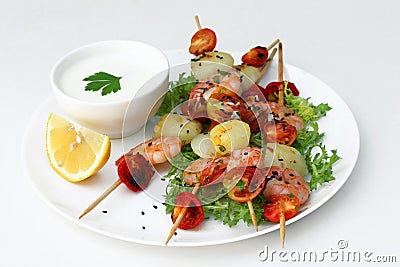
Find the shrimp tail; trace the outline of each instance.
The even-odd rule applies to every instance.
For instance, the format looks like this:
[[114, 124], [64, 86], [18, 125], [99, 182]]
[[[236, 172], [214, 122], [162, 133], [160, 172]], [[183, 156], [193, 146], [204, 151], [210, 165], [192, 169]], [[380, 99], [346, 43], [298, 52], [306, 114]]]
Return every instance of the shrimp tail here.
[[135, 192], [141, 191], [147, 187], [149, 183], [155, 172], [155, 171], [152, 165], [144, 156], [138, 153], [134, 154], [129, 153], [120, 157], [115, 163], [117, 167], [117, 171], [119, 179], [131, 190]]

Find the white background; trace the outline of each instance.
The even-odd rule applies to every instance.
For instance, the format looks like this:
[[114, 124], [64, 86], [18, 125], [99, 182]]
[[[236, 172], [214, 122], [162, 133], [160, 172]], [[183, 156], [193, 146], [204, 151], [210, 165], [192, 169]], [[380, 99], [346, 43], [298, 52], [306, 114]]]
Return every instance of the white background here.
[[155, 247], [130, 243], [109, 238], [82, 228], [65, 219], [48, 207], [33, 190], [28, 177], [23, 170], [21, 147], [24, 133], [32, 114], [50, 93], [49, 72], [56, 60], [69, 51], [82, 45], [102, 40], [127, 39], [143, 41], [163, 49], [187, 49], [190, 38], [195, 30], [194, 15], [199, 15], [203, 26], [213, 28], [219, 36], [218, 47], [228, 51], [242, 51], [256, 44], [265, 44], [278, 37], [285, 43], [285, 61], [316, 75], [332, 87], [347, 103], [357, 119], [361, 136], [361, 147], [358, 162], [348, 181], [336, 195], [318, 210], [287, 228], [286, 250], [323, 250], [336, 249], [338, 240], [346, 240], [351, 250], [370, 251], [377, 255], [397, 255], [397, 263], [386, 266], [396, 266], [400, 260], [400, 230], [398, 226], [399, 212], [399, 150], [398, 135], [400, 130], [398, 77], [400, 57], [399, 1], [380, 1], [320, 1], [316, 0], [298, 1], [163, 1], [137, 0], [125, 1], [85, 0], [54, 1], [2, 1], [0, 3], [0, 114], [1, 118], [0, 183], [1, 218], [0, 223], [0, 266], [127, 266], [154, 265], [171, 266], [184, 265], [197, 266], [213, 266], [217, 264], [233, 266], [265, 266], [271, 263], [258, 261], [257, 252], [267, 245], [271, 249], [280, 250], [279, 231], [249, 240], [222, 245], [196, 248]]

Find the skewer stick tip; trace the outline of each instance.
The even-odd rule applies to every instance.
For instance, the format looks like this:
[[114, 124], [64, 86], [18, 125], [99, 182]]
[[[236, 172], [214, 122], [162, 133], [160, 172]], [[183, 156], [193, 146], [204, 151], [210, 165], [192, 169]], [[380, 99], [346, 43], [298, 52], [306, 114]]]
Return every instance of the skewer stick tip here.
[[283, 205], [281, 203], [280, 212], [280, 236], [282, 249], [284, 248], [285, 238], [285, 218]]
[[121, 184], [121, 180], [119, 179], [118, 179], [102, 194], [94, 201], [90, 204], [88, 208], [86, 208], [78, 218], [80, 221], [80, 219], [91, 211], [103, 200], [112, 192]]
[[199, 19], [199, 18], [196, 14], [195, 19], [198, 30], [202, 29], [201, 28], [201, 25]]
[[[166, 246], [174, 234], [183, 218], [187, 211], [188, 207], [186, 205], [181, 211], [173, 225], [165, 242], [165, 244]], [[200, 184], [196, 184], [192, 191], [192, 194], [196, 194], [200, 187]]]
[[274, 46], [280, 42], [280, 39], [277, 39], [271, 43], [267, 48], [268, 51], [272, 49]]

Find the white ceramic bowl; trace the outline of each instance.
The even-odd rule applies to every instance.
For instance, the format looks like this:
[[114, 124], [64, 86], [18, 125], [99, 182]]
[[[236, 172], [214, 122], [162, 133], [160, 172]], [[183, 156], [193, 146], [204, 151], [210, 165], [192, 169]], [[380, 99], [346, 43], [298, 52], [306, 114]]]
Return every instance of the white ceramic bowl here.
[[[72, 51], [60, 59], [53, 68], [51, 72], [51, 83], [57, 102], [67, 115], [81, 125], [114, 138], [118, 138], [131, 135], [140, 129], [161, 103], [164, 95], [168, 88], [169, 72], [169, 63], [164, 54], [156, 48], [142, 42], [121, 40], [105, 41], [87, 45]], [[105, 72], [120, 78], [121, 90], [107, 95], [102, 96], [100, 91], [85, 91], [86, 83], [83, 79], [97, 72]]]

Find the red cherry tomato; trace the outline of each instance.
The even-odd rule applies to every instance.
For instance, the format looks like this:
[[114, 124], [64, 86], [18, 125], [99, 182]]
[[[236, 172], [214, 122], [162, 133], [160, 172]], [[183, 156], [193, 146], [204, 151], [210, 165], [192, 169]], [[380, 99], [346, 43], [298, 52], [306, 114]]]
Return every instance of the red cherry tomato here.
[[175, 223], [179, 215], [184, 207], [188, 207], [186, 212], [178, 227], [179, 228], [184, 230], [191, 229], [201, 224], [204, 220], [204, 213], [202, 205], [200, 200], [193, 194], [189, 192], [181, 192], [176, 197], [176, 205], [173, 210], [171, 216], [173, 222]]
[[242, 61], [247, 64], [256, 67], [260, 67], [264, 65], [268, 58], [268, 51], [266, 47], [258, 46], [251, 49], [251, 50], [244, 55], [242, 57]]
[[[263, 89], [263, 93], [265, 97], [268, 101], [272, 101], [276, 102], [278, 100], [276, 96], [277, 93], [278, 95], [279, 90], [279, 86], [284, 83], [282, 82], [270, 82], [266, 87], [264, 91]], [[297, 88], [294, 84], [295, 83], [288, 82], [287, 88], [291, 91], [293, 95], [298, 96], [299, 94], [299, 92]]]
[[[264, 88], [259, 85], [255, 85], [251, 86], [248, 90], [243, 93], [242, 96], [244, 98], [251, 95], [253, 96], [258, 95], [260, 101], [265, 101], [263, 100], [277, 102], [278, 100], [277, 96], [281, 82], [271, 82]], [[299, 91], [296, 86], [292, 83], [288, 81], [288, 88], [293, 94], [293, 95], [297, 96], [299, 95]]]
[[195, 33], [191, 39], [191, 44], [189, 50], [190, 53], [196, 56], [208, 51], [213, 51], [216, 45], [216, 40], [217, 40], [215, 32], [212, 30], [207, 28], [203, 28]]
[[137, 192], [142, 190], [147, 187], [149, 183], [155, 172], [152, 166], [145, 157], [140, 154], [135, 154], [131, 155], [124, 155], [119, 158], [115, 163], [117, 167], [117, 172], [120, 180], [132, 191]]
[[264, 137], [266, 141], [266, 142], [283, 144], [289, 146], [293, 144], [293, 143], [296, 139], [297, 135], [297, 131], [296, 127], [285, 122], [269, 122], [264, 125]]
[[228, 196], [233, 200], [237, 202], [244, 203], [252, 200], [261, 193], [264, 188], [266, 182], [265, 178], [266, 174], [265, 170], [252, 166], [250, 167], [236, 167], [230, 170], [224, 177], [224, 184], [228, 185], [234, 182], [238, 181], [234, 187], [228, 192]]
[[269, 220], [276, 223], [280, 222], [280, 218], [281, 210], [284, 212], [285, 220], [292, 218], [297, 215], [300, 205], [299, 199], [295, 196], [291, 194], [287, 195], [288, 194], [280, 194], [276, 195], [273, 195], [268, 198], [266, 202], [263, 206], [264, 212], [264, 216]]

